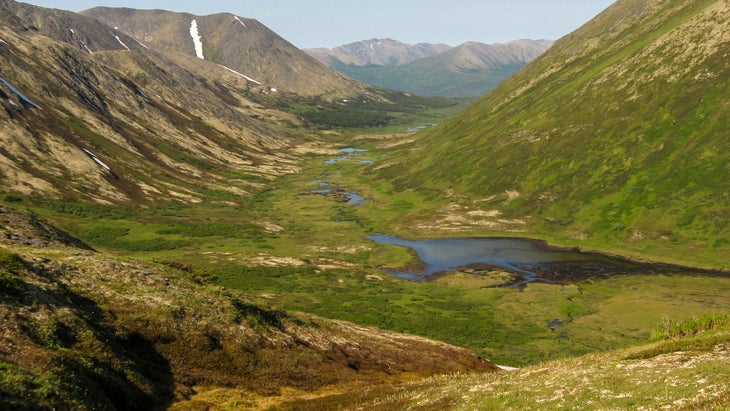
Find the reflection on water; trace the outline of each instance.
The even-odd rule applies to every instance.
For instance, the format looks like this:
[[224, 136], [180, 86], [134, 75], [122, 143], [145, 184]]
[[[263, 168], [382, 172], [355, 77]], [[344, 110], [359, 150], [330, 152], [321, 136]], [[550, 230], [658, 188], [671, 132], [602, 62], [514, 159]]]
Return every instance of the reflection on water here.
[[616, 257], [567, 249], [548, 247], [546, 243], [527, 239], [511, 238], [465, 238], [418, 240], [408, 240], [386, 235], [371, 235], [370, 239], [378, 243], [406, 247], [414, 250], [425, 267], [422, 271], [400, 272], [388, 272], [398, 277], [414, 281], [423, 281], [437, 273], [467, 266], [484, 265], [496, 267], [512, 273], [519, 278], [511, 285], [522, 285], [537, 281], [548, 282], [561, 281], [572, 278], [607, 274], [632, 272], [640, 269], [653, 272], [666, 266], [643, 264]]

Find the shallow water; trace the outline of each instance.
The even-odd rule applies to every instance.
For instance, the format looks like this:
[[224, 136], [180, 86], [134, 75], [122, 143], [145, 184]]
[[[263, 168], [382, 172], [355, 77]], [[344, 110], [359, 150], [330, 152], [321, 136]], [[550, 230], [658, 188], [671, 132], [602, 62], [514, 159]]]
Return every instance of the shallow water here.
[[378, 243], [406, 247], [415, 251], [424, 266], [423, 270], [397, 271], [387, 271], [392, 275], [414, 281], [425, 281], [435, 274], [468, 266], [476, 267], [483, 266], [498, 268], [513, 274], [516, 279], [508, 285], [523, 285], [537, 281], [552, 283], [592, 277], [640, 272], [650, 273], [665, 272], [676, 272], [680, 267], [658, 264], [641, 263], [619, 257], [548, 246], [545, 242], [528, 239], [514, 238], [463, 238], [420, 240], [407, 240], [387, 235], [371, 235], [370, 239]]

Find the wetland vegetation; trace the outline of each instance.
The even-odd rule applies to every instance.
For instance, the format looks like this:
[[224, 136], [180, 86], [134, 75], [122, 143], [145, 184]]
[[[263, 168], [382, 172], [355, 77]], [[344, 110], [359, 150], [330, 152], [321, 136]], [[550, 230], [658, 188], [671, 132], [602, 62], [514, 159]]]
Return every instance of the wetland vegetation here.
[[[147, 207], [122, 208], [13, 198], [14, 206], [25, 206], [59, 223], [93, 247], [154, 262], [186, 267], [199, 281], [241, 290], [260, 304], [286, 310], [300, 311], [432, 338], [471, 349], [479, 355], [505, 365], [520, 366], [558, 358], [625, 347], [651, 340], [652, 330], [665, 319], [730, 311], [730, 277], [719, 271], [706, 275], [676, 266], [639, 265], [628, 269], [613, 269], [596, 274], [589, 265], [582, 275], [558, 275], [546, 268], [540, 272], [546, 280], [508, 288], [497, 286], [522, 282], [519, 270], [497, 265], [458, 265], [422, 283], [405, 280], [386, 272], [423, 267], [415, 254], [406, 248], [374, 242], [368, 237], [380, 232], [399, 233], [410, 238], [449, 237], [521, 236], [521, 232], [489, 230], [470, 222], [495, 218], [490, 214], [469, 213], [475, 200], [391, 189], [386, 181], [373, 180], [371, 170], [389, 160], [389, 148], [413, 137], [412, 134], [348, 136], [350, 150], [308, 154], [299, 173], [285, 175], [252, 196], [210, 200], [195, 204], [168, 203]], [[459, 231], [449, 233], [438, 220], [450, 220]], [[349, 192], [366, 201], [353, 204]], [[326, 161], [348, 155], [351, 161]], [[572, 252], [571, 256], [596, 256]], [[581, 271], [573, 266], [571, 274]]]

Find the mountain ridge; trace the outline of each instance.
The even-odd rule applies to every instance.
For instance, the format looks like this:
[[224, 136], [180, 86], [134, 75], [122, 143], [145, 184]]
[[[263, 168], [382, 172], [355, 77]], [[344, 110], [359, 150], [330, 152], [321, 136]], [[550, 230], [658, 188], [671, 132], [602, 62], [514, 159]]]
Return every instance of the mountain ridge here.
[[371, 65], [388, 66], [407, 64], [422, 58], [428, 57], [450, 49], [452, 47], [445, 44], [436, 44], [428, 43], [408, 44], [389, 38], [381, 39], [375, 38], [351, 43], [333, 48], [321, 48], [305, 49], [304, 51], [331, 67], [338, 62], [344, 64], [359, 66], [367, 66]]
[[[388, 60], [382, 58], [374, 62], [360, 58], [356, 55], [348, 55], [344, 49], [338, 54], [320, 58], [330, 67], [366, 83], [382, 87], [405, 91], [418, 95], [429, 96], [476, 98], [483, 95], [550, 47], [553, 42], [549, 40], [534, 40], [522, 39], [500, 44], [489, 44], [469, 42], [401, 64], [378, 64], [377, 61]], [[398, 60], [397, 56], [391, 58]]]
[[[203, 189], [230, 189], [220, 173], [234, 165], [249, 170], [239, 178], [251, 178], [251, 187], [257, 186], [256, 179], [291, 170], [294, 162], [284, 151], [294, 135], [288, 125], [299, 120], [287, 113], [266, 109], [260, 102], [258, 85], [213, 63], [178, 57], [206, 76], [201, 76], [91, 18], [65, 11], [44, 9], [6, 1], [8, 15], [14, 15], [16, 24], [0, 27], [0, 58], [4, 61], [0, 73], [6, 82], [22, 92], [39, 107], [22, 107], [11, 98], [2, 99], [0, 154], [6, 189], [27, 195], [64, 196], [90, 198], [100, 202], [143, 202], [175, 198], [195, 201]], [[3, 97], [13, 95], [11, 89], [0, 87]], [[186, 154], [182, 157], [178, 147], [186, 144]], [[199, 179], [204, 174], [208, 177], [202, 186]]]
[[[250, 77], [256, 82], [280, 90], [306, 96], [350, 97], [360, 93], [363, 85], [325, 68], [313, 58], [303, 52], [256, 20], [224, 13], [203, 16], [159, 10], [139, 10], [124, 8], [96, 7], [80, 13], [94, 18], [164, 52], [182, 53], [217, 63]], [[193, 21], [198, 38], [193, 40]], [[200, 50], [196, 49], [196, 41], [200, 42]]]

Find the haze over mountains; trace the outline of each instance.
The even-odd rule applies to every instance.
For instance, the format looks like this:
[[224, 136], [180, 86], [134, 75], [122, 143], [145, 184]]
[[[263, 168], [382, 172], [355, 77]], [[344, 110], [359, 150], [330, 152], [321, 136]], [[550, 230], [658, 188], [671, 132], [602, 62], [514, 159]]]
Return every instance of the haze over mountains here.
[[517, 40], [503, 44], [494, 44], [490, 45], [474, 42], [468, 42], [456, 47], [427, 44], [408, 45], [391, 39], [375, 39], [353, 43], [332, 49], [310, 49], [306, 51], [330, 67], [366, 83], [382, 87], [411, 92], [417, 95], [451, 97], [480, 97], [549, 48], [553, 42], [549, 40]]

